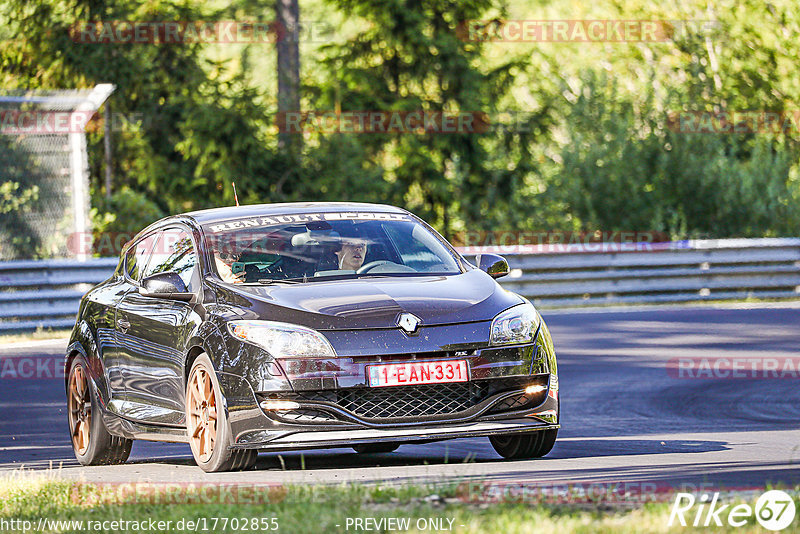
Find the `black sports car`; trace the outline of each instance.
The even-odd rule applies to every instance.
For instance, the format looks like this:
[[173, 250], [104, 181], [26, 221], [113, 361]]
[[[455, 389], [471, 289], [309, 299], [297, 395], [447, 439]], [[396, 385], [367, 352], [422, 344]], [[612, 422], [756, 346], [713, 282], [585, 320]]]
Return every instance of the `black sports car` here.
[[242, 469], [254, 464], [257, 452], [347, 446], [361, 453], [394, 451], [401, 443], [421, 443], [461, 437], [488, 436], [497, 452], [508, 459], [543, 456], [552, 449], [560, 425], [556, 358], [548, 329], [532, 303], [504, 289], [493, 280], [508, 273], [508, 263], [499, 256], [483, 254], [471, 265], [430, 226], [405, 210], [385, 205], [338, 203], [299, 203], [219, 208], [168, 217], [149, 226], [128, 244], [112, 277], [89, 291], [83, 298], [65, 358], [69, 424], [76, 457], [84, 465], [125, 462], [134, 439], [188, 442], [198, 465], [206, 471]]

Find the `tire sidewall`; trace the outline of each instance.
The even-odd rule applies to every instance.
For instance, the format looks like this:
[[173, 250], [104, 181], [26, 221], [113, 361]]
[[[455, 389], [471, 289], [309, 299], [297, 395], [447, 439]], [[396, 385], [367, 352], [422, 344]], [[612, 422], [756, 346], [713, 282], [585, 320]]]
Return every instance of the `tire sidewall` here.
[[[93, 380], [89, 372], [89, 367], [82, 357], [75, 357], [70, 366], [67, 385], [67, 414], [70, 437], [70, 442], [77, 460], [81, 465], [91, 465], [95, 463], [101, 452], [108, 448], [110, 441], [110, 437], [102, 420], [102, 413], [97, 398], [97, 394]], [[90, 427], [89, 446], [84, 454], [80, 454], [75, 445], [72, 435], [73, 430], [71, 423], [69, 409], [69, 404], [70, 386], [73, 373], [77, 367], [81, 367], [86, 378], [89, 391], [92, 421]]]
[[203, 352], [194, 360], [186, 383], [184, 404], [187, 429], [187, 438], [189, 438], [189, 431], [188, 426], [190, 421], [188, 388], [196, 369], [200, 366], [204, 367], [211, 380], [212, 386], [216, 400], [217, 410], [217, 437], [211, 457], [205, 462], [201, 462], [191, 444], [190, 438], [189, 443], [195, 461], [200, 468], [208, 472], [218, 471], [223, 464], [228, 461], [230, 454], [229, 447], [231, 443], [231, 431], [227, 414], [227, 405], [221, 391], [215, 368], [207, 354]]
[[544, 429], [529, 433], [511, 434], [503, 434], [495, 436], [490, 436], [490, 442], [497, 453], [507, 459], [516, 460], [540, 458], [548, 454], [551, 450], [557, 438], [558, 428], [553, 429]]

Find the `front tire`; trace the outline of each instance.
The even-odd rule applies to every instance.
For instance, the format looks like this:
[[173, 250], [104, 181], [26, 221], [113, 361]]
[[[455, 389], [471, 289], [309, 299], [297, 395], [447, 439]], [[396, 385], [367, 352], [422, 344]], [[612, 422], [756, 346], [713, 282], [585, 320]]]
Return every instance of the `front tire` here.
[[353, 448], [357, 453], [362, 454], [385, 453], [390, 453], [398, 449], [400, 445], [399, 443], [393, 443], [382, 443], [364, 444], [354, 445]]
[[549, 453], [552, 449], [555, 443], [557, 437], [558, 429], [551, 429], [522, 434], [518, 434], [490, 436], [490, 442], [497, 453], [507, 459], [524, 459], [542, 457]]
[[88, 367], [81, 357], [77, 357], [71, 362], [67, 384], [67, 397], [68, 419], [72, 446], [77, 460], [83, 466], [122, 464], [128, 459], [131, 451], [133, 440], [109, 434], [104, 424], [94, 388], [88, 371]]
[[192, 366], [187, 383], [186, 400], [185, 404], [187, 432], [192, 452], [197, 465], [206, 472], [232, 471], [246, 469], [253, 466], [257, 457], [257, 450], [231, 450], [232, 437], [219, 385], [213, 365], [209, 357], [204, 353], [196, 358]]

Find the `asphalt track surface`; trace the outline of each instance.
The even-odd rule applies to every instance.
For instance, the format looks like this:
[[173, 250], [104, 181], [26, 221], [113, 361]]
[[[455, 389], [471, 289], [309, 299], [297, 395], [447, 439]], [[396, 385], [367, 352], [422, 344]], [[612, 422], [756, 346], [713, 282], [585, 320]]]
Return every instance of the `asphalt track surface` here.
[[[800, 483], [800, 378], [693, 378], [678, 378], [673, 358], [726, 358], [744, 363], [738, 373], [749, 377], [752, 362], [800, 360], [800, 305], [779, 305], [750, 309], [714, 308], [679, 308], [581, 313], [545, 313], [558, 351], [563, 424], [556, 447], [546, 458], [522, 461], [503, 461], [493, 450], [485, 437], [420, 445], [405, 445], [390, 454], [359, 455], [349, 449], [261, 454], [254, 470], [237, 473], [205, 474], [193, 464], [188, 445], [135, 442], [130, 462], [122, 466], [83, 468], [75, 462], [68, 439], [63, 383], [59, 378], [0, 378], [0, 475], [14, 469], [58, 469], [61, 476], [95, 482], [139, 482], [336, 483], [349, 481], [395, 483], [465, 480], [532, 484], [601, 483], [656, 484], [672, 487], [682, 486], [740, 488]], [[0, 345], [0, 358], [56, 359], [62, 357], [64, 340], [25, 348]]]

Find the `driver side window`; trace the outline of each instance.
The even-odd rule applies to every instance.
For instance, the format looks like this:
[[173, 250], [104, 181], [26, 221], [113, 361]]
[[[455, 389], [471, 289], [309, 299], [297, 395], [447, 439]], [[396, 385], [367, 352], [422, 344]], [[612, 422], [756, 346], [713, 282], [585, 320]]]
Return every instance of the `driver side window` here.
[[199, 282], [197, 274], [197, 258], [190, 233], [182, 229], [173, 228], [159, 232], [157, 241], [150, 260], [142, 278], [156, 274], [166, 272], [172, 272], [180, 276], [189, 292], [197, 291]]
[[142, 273], [146, 266], [149, 258], [154, 246], [157, 236], [156, 234], [151, 234], [130, 247], [126, 255], [125, 269], [128, 276], [133, 280], [138, 282], [141, 278]]

